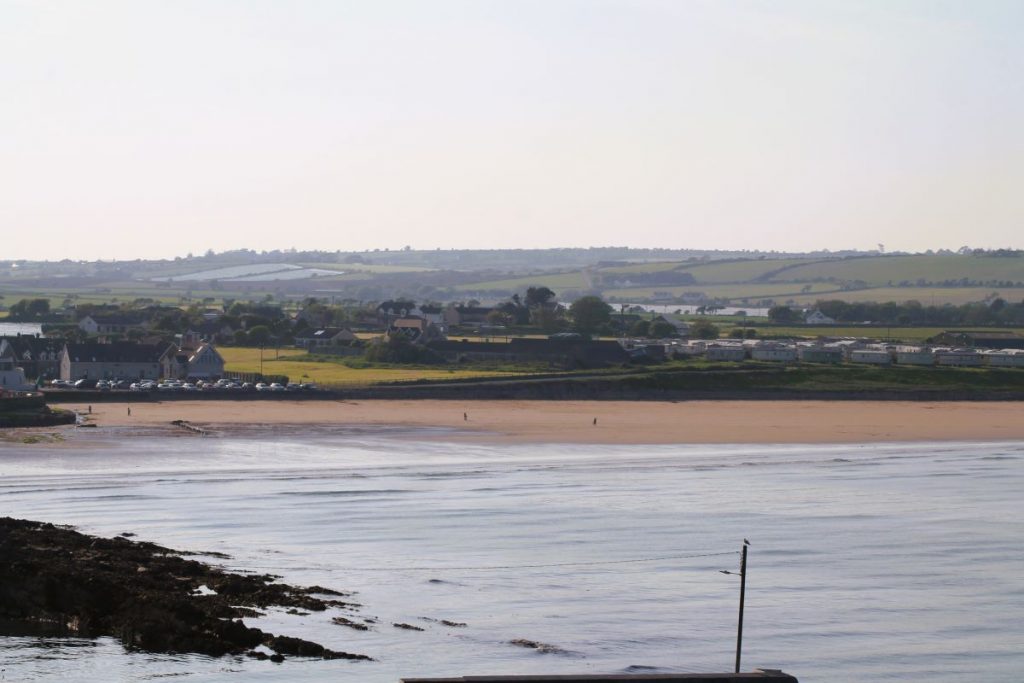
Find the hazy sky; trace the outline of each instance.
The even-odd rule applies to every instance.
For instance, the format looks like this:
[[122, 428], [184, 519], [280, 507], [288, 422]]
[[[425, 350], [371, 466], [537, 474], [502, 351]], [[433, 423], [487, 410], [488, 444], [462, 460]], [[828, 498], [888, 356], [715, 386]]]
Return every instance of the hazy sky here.
[[114, 258], [159, 257], [242, 247], [319, 249], [589, 246], [610, 245], [794, 250], [849, 247], [901, 249], [1024, 246], [1024, 1], [737, 2], [688, 0], [318, 1], [309, 0], [83, 1], [0, 0], [0, 258]]

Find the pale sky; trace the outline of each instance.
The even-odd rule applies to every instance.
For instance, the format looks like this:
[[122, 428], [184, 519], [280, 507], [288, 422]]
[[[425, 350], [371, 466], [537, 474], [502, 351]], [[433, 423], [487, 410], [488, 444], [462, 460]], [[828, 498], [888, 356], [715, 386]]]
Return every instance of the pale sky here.
[[489, 1], [139, 0], [0, 0], [0, 259], [167, 257], [212, 249], [516, 248], [613, 245], [745, 249], [888, 248], [1024, 247], [1024, 1], [926, 1], [522, 0]]

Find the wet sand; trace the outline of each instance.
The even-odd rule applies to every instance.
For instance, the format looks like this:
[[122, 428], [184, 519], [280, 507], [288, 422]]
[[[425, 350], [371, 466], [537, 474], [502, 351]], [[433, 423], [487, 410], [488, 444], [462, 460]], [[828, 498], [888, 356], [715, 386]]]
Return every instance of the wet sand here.
[[[182, 420], [213, 431], [241, 433], [250, 425], [280, 427], [318, 425], [330, 426], [449, 427], [460, 431], [430, 438], [517, 443], [667, 444], [678, 443], [832, 443], [914, 441], [996, 441], [1024, 439], [1024, 402], [714, 401], [671, 402], [561, 401], [466, 401], [418, 400], [414, 401], [182, 401], [131, 404], [117, 403], [93, 405], [89, 421], [100, 427], [169, 427], [172, 420]], [[62, 405], [86, 414], [87, 405]]]

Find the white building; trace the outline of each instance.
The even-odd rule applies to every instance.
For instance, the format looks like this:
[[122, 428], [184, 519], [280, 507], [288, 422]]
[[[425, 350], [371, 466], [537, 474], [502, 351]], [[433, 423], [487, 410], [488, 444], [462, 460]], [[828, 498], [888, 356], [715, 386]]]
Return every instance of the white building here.
[[935, 356], [932, 349], [924, 347], [902, 346], [896, 348], [896, 364], [903, 365], [930, 366], [935, 365]]
[[984, 356], [973, 349], [943, 349], [935, 351], [936, 364], [943, 366], [957, 366], [970, 367], [983, 365], [984, 360]]
[[835, 319], [825, 315], [819, 310], [816, 309], [807, 313], [804, 320], [805, 324], [814, 325], [831, 325], [836, 323]]
[[746, 357], [746, 351], [741, 345], [725, 345], [713, 344], [706, 346], [705, 353], [707, 360], [718, 361], [743, 361]]
[[224, 360], [214, 346], [207, 344], [203, 344], [190, 355], [188, 361], [188, 377], [196, 379], [218, 379], [222, 377], [224, 372]]
[[61, 378], [70, 381], [81, 379], [159, 379], [161, 372], [161, 357], [165, 348], [163, 345], [149, 345], [121, 342], [108, 344], [90, 343], [69, 343], [64, 348], [61, 358]]
[[850, 352], [849, 358], [851, 362], [856, 363], [883, 365], [889, 365], [892, 361], [892, 357], [889, 351], [876, 349], [855, 349]]
[[797, 349], [793, 346], [769, 344], [761, 344], [751, 348], [751, 356], [752, 360], [779, 362], [792, 362], [797, 360]]
[[23, 369], [17, 365], [17, 359], [13, 347], [5, 340], [0, 340], [0, 390], [7, 391], [31, 391], [34, 387], [27, 383]]
[[1006, 349], [997, 351], [988, 351], [983, 354], [987, 364], [992, 367], [1024, 367], [1024, 351], [1013, 349]]

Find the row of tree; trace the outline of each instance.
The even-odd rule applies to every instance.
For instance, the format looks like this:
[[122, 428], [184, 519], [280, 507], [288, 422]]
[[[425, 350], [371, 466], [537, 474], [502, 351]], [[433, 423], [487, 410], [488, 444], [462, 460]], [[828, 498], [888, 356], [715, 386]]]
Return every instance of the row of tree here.
[[[917, 301], [877, 303], [869, 302], [850, 302], [839, 300], [823, 300], [816, 303], [815, 308], [825, 315], [839, 322], [848, 323], [866, 323], [931, 326], [973, 325], [1024, 325], [1024, 301], [1014, 304], [998, 298], [988, 303], [971, 303], [958, 306], [949, 304], [926, 306]], [[781, 324], [803, 322], [803, 313], [785, 306], [774, 306], [767, 312], [771, 321]]]

